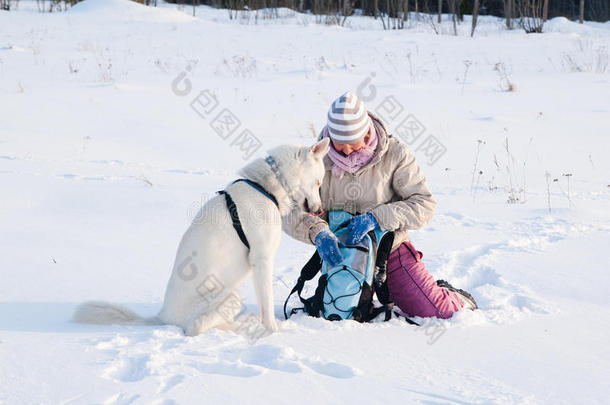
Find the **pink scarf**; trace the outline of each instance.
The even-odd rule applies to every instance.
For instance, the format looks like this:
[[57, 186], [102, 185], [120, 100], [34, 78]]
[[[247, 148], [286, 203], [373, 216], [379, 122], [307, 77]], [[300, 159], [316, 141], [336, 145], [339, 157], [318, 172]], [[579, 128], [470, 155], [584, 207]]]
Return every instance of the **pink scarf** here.
[[[334, 174], [338, 175], [341, 178], [345, 172], [354, 173], [369, 163], [373, 158], [375, 154], [375, 150], [378, 143], [378, 139], [374, 125], [371, 119], [370, 129], [369, 127], [370, 136], [362, 149], [353, 152], [347, 156], [336, 150], [332, 142], [330, 143], [331, 148], [328, 154], [334, 164], [332, 169]], [[327, 126], [326, 126], [323, 137], [328, 137], [329, 135]]]

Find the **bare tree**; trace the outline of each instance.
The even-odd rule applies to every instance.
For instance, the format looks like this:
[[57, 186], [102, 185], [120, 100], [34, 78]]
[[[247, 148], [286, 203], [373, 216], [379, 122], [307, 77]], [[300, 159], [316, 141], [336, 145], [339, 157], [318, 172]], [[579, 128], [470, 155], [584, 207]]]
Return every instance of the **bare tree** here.
[[580, 0], [579, 20], [579, 23], [582, 24], [583, 24], [584, 16], [584, 10], [585, 0]]
[[518, 5], [520, 17], [519, 24], [527, 33], [541, 33], [543, 28], [544, 22], [542, 16], [543, 4], [544, 0], [519, 0]]
[[427, 24], [431, 27], [435, 34], [440, 35], [440, 25], [436, 22], [436, 18], [434, 18], [434, 13], [430, 6], [430, 0], [423, 0], [423, 5], [422, 3], [423, 8], [422, 12], [419, 17]]
[[[390, 29], [390, 0], [386, 0], [386, 4], [387, 22], [387, 28], [386, 27], [385, 22], [384, 25], [384, 29], [388, 29]], [[383, 23], [383, 18], [382, 21]]]
[[513, 11], [513, 0], [504, 0], [504, 4], [506, 20], [506, 25], [508, 29], [512, 29], [513, 27], [512, 19]]
[[341, 26], [345, 26], [344, 25], [348, 16], [350, 16], [352, 13], [351, 4], [350, 0], [343, 0], [343, 18], [340, 24]]
[[543, 22], [545, 22], [549, 19], [548, 18], [549, 0], [544, 0], [543, 11]]
[[471, 37], [475, 36], [474, 35], [477, 23], [478, 16], [480, 3], [480, 0], [474, 0], [473, 10], [472, 15], [472, 22]]

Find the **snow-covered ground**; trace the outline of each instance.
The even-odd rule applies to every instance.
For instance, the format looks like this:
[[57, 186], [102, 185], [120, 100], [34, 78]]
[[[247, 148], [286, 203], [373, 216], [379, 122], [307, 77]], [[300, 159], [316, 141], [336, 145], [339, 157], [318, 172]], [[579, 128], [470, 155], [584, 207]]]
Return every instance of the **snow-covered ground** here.
[[[326, 404], [607, 403], [610, 372], [610, 271], [610, 159], [610, 23], [576, 24], [561, 18], [551, 20], [540, 36], [505, 30], [501, 19], [484, 17], [473, 39], [466, 20], [455, 37], [447, 20], [436, 35], [430, 23], [411, 21], [407, 30], [383, 31], [379, 20], [351, 16], [344, 27], [315, 25], [315, 18], [282, 10], [280, 19], [228, 19], [228, 12], [200, 6], [194, 19], [191, 8], [168, 5], [153, 9], [124, 0], [87, 0], [65, 13], [39, 14], [22, 1], [20, 11], [0, 13], [0, 399], [5, 404], [233, 404]], [[334, 323], [300, 316], [281, 322], [281, 332], [249, 344], [246, 336], [216, 330], [191, 339], [175, 327], [95, 326], [70, 323], [73, 308], [83, 300], [100, 299], [121, 303], [148, 316], [159, 310], [178, 242], [200, 204], [236, 177], [235, 170], [279, 143], [312, 143], [324, 123], [329, 102], [348, 89], [360, 92], [369, 108], [384, 116], [395, 134], [411, 145], [438, 201], [437, 214], [428, 226], [411, 234], [431, 273], [471, 292], [480, 304], [479, 311], [459, 313], [448, 321], [428, 320], [419, 328], [399, 320], [364, 325], [353, 322]], [[275, 267], [274, 290], [277, 317], [283, 319], [281, 305], [313, 248], [284, 236]], [[223, 108], [239, 119], [240, 126], [224, 140], [210, 125]], [[209, 115], [199, 114], [191, 106], [213, 93], [220, 104]], [[250, 281], [243, 288], [244, 303], [253, 314], [258, 310]], [[245, 129], [252, 144], [237, 141]]]

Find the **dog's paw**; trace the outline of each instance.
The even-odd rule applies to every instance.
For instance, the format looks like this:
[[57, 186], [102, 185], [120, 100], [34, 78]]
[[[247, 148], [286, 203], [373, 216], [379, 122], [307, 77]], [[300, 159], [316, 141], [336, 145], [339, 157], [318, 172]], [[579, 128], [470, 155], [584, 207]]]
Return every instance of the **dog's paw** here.
[[274, 333], [279, 331], [279, 326], [275, 318], [273, 318], [269, 319], [263, 320], [263, 325], [269, 333]]

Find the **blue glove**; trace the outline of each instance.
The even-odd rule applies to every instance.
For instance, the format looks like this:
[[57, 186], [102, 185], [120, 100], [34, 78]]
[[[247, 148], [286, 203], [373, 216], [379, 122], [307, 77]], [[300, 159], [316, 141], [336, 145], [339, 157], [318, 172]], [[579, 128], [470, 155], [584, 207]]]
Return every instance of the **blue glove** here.
[[366, 214], [360, 215], [352, 218], [348, 226], [349, 234], [346, 240], [346, 245], [354, 245], [360, 242], [367, 233], [372, 230], [376, 229], [380, 229], [379, 224], [371, 212]]
[[340, 251], [338, 245], [338, 239], [331, 231], [325, 230], [318, 233], [315, 238], [315, 244], [318, 252], [323, 261], [324, 261], [331, 266], [335, 266], [339, 264], [343, 259]]

